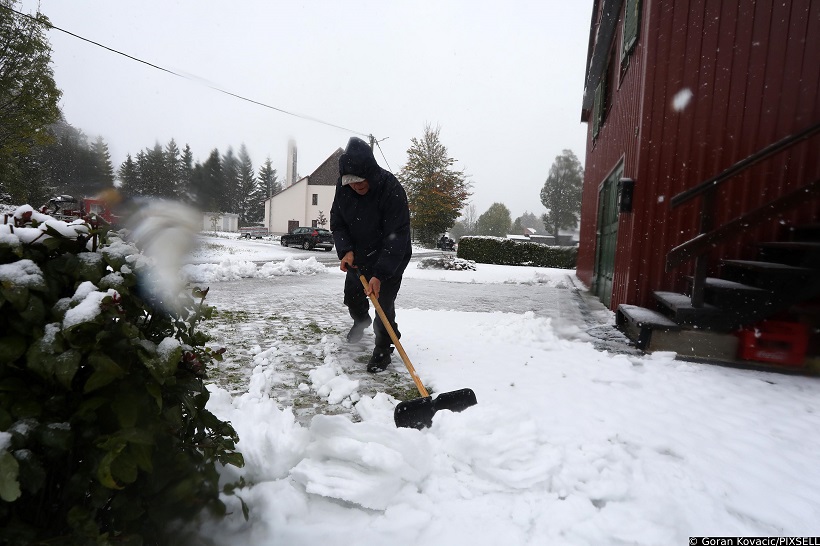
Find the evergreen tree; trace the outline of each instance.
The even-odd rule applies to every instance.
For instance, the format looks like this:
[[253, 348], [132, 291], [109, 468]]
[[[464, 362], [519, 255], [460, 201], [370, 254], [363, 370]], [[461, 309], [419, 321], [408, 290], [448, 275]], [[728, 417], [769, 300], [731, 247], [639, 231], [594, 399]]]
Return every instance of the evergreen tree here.
[[210, 154], [207, 160], [202, 164], [197, 163], [194, 168], [192, 178], [192, 193], [195, 198], [195, 202], [200, 209], [204, 211], [215, 212], [222, 212], [223, 195], [222, 163], [219, 151], [215, 148]]
[[187, 143], [182, 153], [181, 165], [182, 173], [181, 186], [178, 190], [178, 194], [181, 200], [187, 203], [195, 202], [192, 193], [192, 184], [194, 165], [193, 155], [189, 145]]
[[411, 216], [411, 224], [416, 236], [423, 244], [433, 246], [440, 234], [448, 230], [459, 216], [459, 212], [470, 195], [469, 184], [463, 171], [456, 171], [452, 167], [456, 160], [449, 157], [446, 148], [439, 140], [439, 128], [433, 129], [427, 124], [421, 140], [413, 138], [409, 149], [407, 163], [398, 174], [398, 178], [407, 192]]
[[273, 169], [270, 157], [268, 157], [259, 171], [258, 180], [264, 192], [265, 198], [267, 198], [281, 191], [282, 187], [281, 183], [277, 179], [277, 171]]
[[99, 183], [97, 158], [89, 144], [86, 135], [80, 130], [75, 128], [61, 118], [55, 123], [48, 127], [47, 131], [52, 135], [52, 141], [39, 148], [39, 155], [47, 186], [51, 187], [55, 193], [72, 195], [77, 198], [89, 197], [94, 195], [102, 189]]
[[219, 210], [220, 212], [239, 213], [240, 201], [240, 180], [239, 161], [233, 151], [232, 147], [229, 147], [227, 151], [223, 156], [221, 165], [222, 169], [222, 190], [223, 200]]
[[181, 153], [173, 137], [164, 148], [164, 178], [166, 178], [164, 183], [163, 196], [176, 199], [184, 193], [183, 168]]
[[48, 18], [38, 13], [32, 18], [20, 16], [10, 10], [19, 8], [17, 0], [0, 0], [0, 121], [0, 194], [5, 194], [9, 201], [16, 203], [30, 202], [34, 207], [45, 192], [42, 186], [44, 173], [38, 167], [39, 160], [34, 147], [48, 143], [52, 136], [46, 129], [48, 125], [58, 120], [60, 114], [58, 104], [61, 94], [55, 83], [51, 66], [51, 47], [46, 37]]
[[138, 196], [145, 196], [152, 195], [151, 193], [152, 189], [148, 186], [148, 179], [147, 174], [149, 170], [145, 150], [140, 150], [135, 157], [136, 175], [136, 183], [131, 188], [131, 195]]
[[105, 189], [112, 188], [114, 184], [114, 172], [108, 147], [101, 135], [92, 143], [91, 150], [94, 161], [94, 178], [93, 183], [96, 188], [94, 195]]
[[130, 154], [127, 154], [126, 160], [120, 165], [118, 172], [118, 177], [120, 181], [120, 191], [127, 195], [138, 195], [139, 176], [136, 162], [132, 158]]
[[583, 168], [579, 160], [571, 150], [563, 150], [562, 154], [556, 157], [540, 195], [541, 203], [549, 210], [542, 217], [543, 222], [551, 234], [557, 238], [561, 229], [569, 229], [577, 227], [579, 221], [583, 180]]
[[500, 203], [495, 203], [490, 206], [488, 210], [479, 217], [476, 224], [476, 228], [479, 235], [503, 237], [508, 233], [511, 223], [511, 218], [509, 210], [506, 206]]
[[253, 166], [245, 145], [242, 143], [238, 157], [238, 178], [239, 180], [237, 196], [238, 200], [237, 205], [240, 225], [245, 226], [261, 222], [264, 214], [264, 195], [259, 187], [257, 183]]
[[162, 146], [157, 142], [152, 149], [147, 148], [137, 156], [137, 163], [140, 181], [140, 185], [143, 190], [142, 195], [152, 197], [164, 198], [171, 197], [169, 189], [170, 182], [168, 180], [166, 175], [165, 154]]

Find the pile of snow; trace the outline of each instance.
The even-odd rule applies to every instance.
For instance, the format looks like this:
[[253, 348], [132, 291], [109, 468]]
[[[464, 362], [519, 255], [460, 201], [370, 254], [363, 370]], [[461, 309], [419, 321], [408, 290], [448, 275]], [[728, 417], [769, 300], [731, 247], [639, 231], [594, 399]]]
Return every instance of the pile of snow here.
[[187, 264], [181, 267], [181, 275], [190, 282], [203, 283], [218, 281], [236, 280], [244, 278], [266, 278], [285, 275], [313, 275], [325, 273], [328, 269], [312, 257], [302, 260], [289, 257], [281, 262], [269, 262], [259, 265], [251, 261], [237, 260], [228, 257], [218, 263], [200, 264]]

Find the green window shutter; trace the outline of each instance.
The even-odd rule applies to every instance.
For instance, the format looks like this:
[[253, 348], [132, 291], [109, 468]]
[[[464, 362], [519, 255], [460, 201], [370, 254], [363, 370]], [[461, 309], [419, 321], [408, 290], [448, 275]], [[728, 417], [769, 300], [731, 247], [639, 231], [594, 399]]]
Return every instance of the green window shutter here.
[[623, 40], [622, 59], [626, 57], [633, 49], [638, 39], [639, 33], [640, 14], [641, 4], [640, 0], [625, 0], [625, 7], [623, 29]]

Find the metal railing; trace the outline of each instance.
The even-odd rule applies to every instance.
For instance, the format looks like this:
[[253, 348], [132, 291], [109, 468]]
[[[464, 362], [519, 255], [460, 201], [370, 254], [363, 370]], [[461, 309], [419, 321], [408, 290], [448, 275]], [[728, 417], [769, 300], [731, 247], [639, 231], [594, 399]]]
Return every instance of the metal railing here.
[[745, 230], [754, 227], [804, 203], [810, 198], [820, 196], [820, 179], [808, 184], [767, 204], [721, 226], [715, 227], [716, 190], [725, 182], [756, 164], [794, 146], [799, 142], [820, 133], [820, 123], [817, 123], [800, 132], [786, 137], [766, 147], [726, 169], [717, 175], [696, 186], [674, 196], [670, 201], [670, 208], [675, 208], [697, 197], [702, 196], [699, 234], [668, 252], [665, 269], [668, 271], [689, 260], [695, 259], [694, 277], [691, 299], [693, 307], [703, 307], [708, 263], [706, 255], [716, 244], [737, 236]]

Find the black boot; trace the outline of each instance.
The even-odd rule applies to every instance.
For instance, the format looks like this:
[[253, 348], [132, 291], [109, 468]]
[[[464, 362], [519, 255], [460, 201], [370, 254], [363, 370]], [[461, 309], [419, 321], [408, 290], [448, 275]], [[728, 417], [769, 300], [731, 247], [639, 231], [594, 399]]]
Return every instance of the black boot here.
[[373, 322], [367, 314], [363, 319], [355, 320], [353, 325], [349, 331], [346, 338], [348, 342], [353, 343], [360, 341], [362, 339], [364, 330]]
[[386, 347], [382, 347], [376, 346], [368, 363], [367, 371], [371, 373], [377, 373], [385, 370], [391, 362], [391, 356], [390, 356], [394, 349], [392, 346]]

